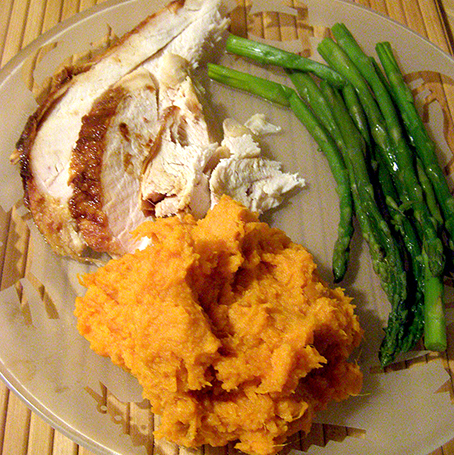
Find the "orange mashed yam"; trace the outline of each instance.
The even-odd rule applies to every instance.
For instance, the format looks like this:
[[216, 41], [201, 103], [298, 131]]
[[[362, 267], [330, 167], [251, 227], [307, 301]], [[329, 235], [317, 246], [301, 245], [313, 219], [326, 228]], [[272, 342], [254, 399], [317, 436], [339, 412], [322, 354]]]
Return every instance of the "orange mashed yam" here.
[[90, 341], [93, 350], [131, 372], [139, 381], [154, 413], [161, 415], [161, 424], [154, 434], [187, 447], [224, 445], [231, 441], [238, 441], [236, 447], [249, 454], [267, 455], [279, 452], [288, 436], [300, 430], [308, 433], [315, 412], [325, 408], [330, 401], [340, 401], [361, 391], [362, 375], [357, 364], [346, 361], [352, 351], [363, 335], [351, 301], [341, 289], [330, 289], [319, 277], [312, 256], [301, 246], [294, 243], [281, 231], [259, 221], [256, 215], [225, 195], [203, 220], [197, 221], [190, 215], [145, 222], [135, 233], [136, 237], [148, 236], [152, 244], [145, 249], [111, 261], [97, 271], [81, 278], [87, 289], [85, 296], [77, 299], [76, 312], [79, 332]]

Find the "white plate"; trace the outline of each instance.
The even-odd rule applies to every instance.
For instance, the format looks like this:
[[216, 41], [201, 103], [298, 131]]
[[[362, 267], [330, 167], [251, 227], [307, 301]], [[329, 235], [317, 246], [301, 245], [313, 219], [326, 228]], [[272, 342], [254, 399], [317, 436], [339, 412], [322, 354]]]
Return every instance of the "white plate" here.
[[[86, 341], [77, 333], [73, 313], [75, 296], [83, 292], [76, 277], [88, 267], [54, 255], [29, 221], [22, 221], [26, 211], [19, 203], [22, 197], [20, 177], [8, 160], [28, 116], [37, 106], [24, 81], [33, 58], [40, 48], [48, 49], [33, 74], [38, 84], [69, 56], [86, 50], [106, 35], [109, 25], [117, 35], [121, 35], [158, 7], [158, 0], [130, 0], [104, 3], [65, 22], [42, 36], [13, 59], [0, 73], [1, 183], [0, 204], [5, 213], [12, 209], [14, 215], [5, 252], [0, 300], [0, 373], [7, 385], [54, 427], [96, 453], [145, 454], [152, 444], [152, 420], [135, 379], [91, 352]], [[384, 374], [376, 373], [377, 353], [389, 308], [387, 301], [371, 269], [366, 246], [356, 233], [349, 272], [343, 285], [355, 299], [365, 334], [360, 360], [365, 376], [363, 394], [331, 408], [318, 417], [318, 421], [362, 431], [363, 438], [348, 436], [341, 442], [330, 441], [324, 448], [312, 444], [308, 452], [326, 454], [402, 453], [426, 454], [454, 437], [454, 407], [442, 385], [449, 382], [449, 376], [439, 361], [424, 363], [417, 367]], [[244, 121], [255, 112], [265, 112], [271, 121], [282, 126], [282, 134], [265, 139], [264, 146], [267, 154], [282, 161], [286, 171], [299, 173], [307, 179], [308, 186], [266, 219], [287, 232], [295, 241], [303, 243], [314, 255], [323, 277], [331, 282], [330, 264], [338, 217], [337, 199], [332, 178], [325, 160], [306, 131], [287, 110], [268, 105], [260, 100], [213, 83], [208, 85], [219, 119], [228, 115]], [[318, 29], [342, 20], [359, 39], [368, 53], [373, 53], [374, 43], [383, 40], [392, 41], [406, 72], [436, 71], [446, 76], [446, 89], [451, 91], [454, 78], [454, 62], [449, 56], [412, 31], [363, 7], [340, 0], [307, 0], [309, 23]], [[444, 164], [453, 156], [447, 144], [454, 137], [445, 135], [442, 119], [446, 104], [441, 98], [429, 109], [432, 133], [439, 143], [440, 158]], [[261, 11], [277, 11], [293, 16], [297, 13], [276, 0], [253, 1], [250, 17]], [[263, 75], [269, 73], [241, 60], [225, 56], [225, 64]], [[175, 454], [175, 446], [158, 441], [156, 450]], [[298, 41], [286, 41], [276, 44], [296, 51], [302, 44]], [[452, 302], [452, 289], [447, 287], [447, 301]], [[272, 78], [282, 79], [281, 73], [273, 71]], [[40, 293], [40, 283], [45, 289], [44, 299]], [[315, 37], [309, 39], [314, 49], [316, 44]], [[23, 296], [21, 309], [18, 294]]]

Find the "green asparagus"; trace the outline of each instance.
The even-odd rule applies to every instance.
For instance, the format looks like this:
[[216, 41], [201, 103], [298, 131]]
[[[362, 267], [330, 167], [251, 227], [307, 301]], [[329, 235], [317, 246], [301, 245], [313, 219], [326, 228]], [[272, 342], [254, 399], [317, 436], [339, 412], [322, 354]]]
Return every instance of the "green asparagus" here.
[[452, 248], [454, 247], [454, 199], [451, 194], [444, 174], [439, 164], [436, 152], [436, 145], [430, 136], [416, 108], [412, 93], [405, 81], [398, 64], [394, 56], [390, 43], [386, 42], [377, 44], [376, 50], [389, 82], [390, 87], [393, 98], [401, 113], [402, 117], [407, 133], [423, 164], [427, 175], [432, 184], [435, 193], [443, 213], [445, 226], [449, 234]]
[[226, 39], [226, 50], [231, 53], [252, 59], [262, 64], [267, 64], [279, 66], [284, 68], [297, 70], [312, 73], [323, 79], [325, 79], [335, 86], [340, 87], [344, 85], [345, 81], [340, 74], [328, 66], [310, 59], [269, 45], [231, 34]]
[[346, 105], [351, 116], [355, 124], [362, 136], [367, 146], [370, 147], [371, 145], [371, 140], [369, 127], [366, 115], [359, 100], [355, 90], [353, 86], [349, 83], [343, 87], [342, 92], [343, 97]]
[[426, 202], [433, 219], [435, 225], [437, 229], [441, 228], [444, 222], [436, 197], [432, 184], [428, 177], [427, 173], [421, 160], [417, 156], [416, 161], [416, 167], [417, 175], [424, 193]]
[[425, 283], [424, 268], [422, 262], [422, 254], [419, 237], [412, 223], [400, 207], [400, 199], [388, 172], [380, 158], [380, 154], [377, 154], [377, 173], [380, 192], [383, 198], [393, 225], [400, 237], [409, 257], [410, 269], [408, 273], [409, 292], [406, 300], [401, 303], [390, 312], [384, 338], [380, 346], [379, 357], [382, 365], [386, 366], [393, 361], [398, 353], [410, 350], [422, 338], [424, 325], [424, 287]]
[[382, 286], [393, 306], [398, 305], [406, 299], [407, 285], [405, 272], [398, 246], [386, 221], [383, 217], [376, 203], [375, 192], [370, 179], [369, 172], [365, 160], [365, 142], [349, 114], [342, 98], [338, 92], [330, 86], [322, 81], [320, 85], [321, 91], [328, 102], [334, 117], [338, 129], [343, 139], [342, 149], [349, 173], [351, 182], [356, 188], [353, 190], [356, 214], [360, 209], [364, 216], [358, 218], [363, 236], [369, 245], [373, 262], [374, 269], [380, 278]]
[[[334, 36], [342, 43], [339, 45], [329, 38], [325, 38], [320, 44], [318, 48], [324, 59], [348, 79], [356, 89], [370, 123], [372, 135], [382, 153], [389, 171], [393, 178], [403, 199], [411, 209], [424, 234], [423, 245], [429, 259], [429, 265], [433, 274], [438, 275], [443, 273], [445, 261], [444, 262], [443, 245], [437, 233], [429, 211], [425, 203], [422, 190], [414, 170], [413, 160], [400, 129], [398, 117], [386, 88], [381, 82], [370, 59], [365, 55], [351, 35], [342, 24], [334, 24], [333, 29]], [[369, 85], [373, 91], [376, 97], [370, 92]]]
[[[339, 46], [331, 40], [334, 46], [327, 45], [328, 49], [337, 48], [344, 52], [345, 58], [351, 61], [347, 71], [335, 65], [331, 65], [348, 79], [347, 73], [351, 73], [353, 68], [357, 68], [355, 76], [362, 76], [365, 82], [370, 88], [364, 96], [360, 87], [356, 87], [358, 95], [368, 98], [370, 102], [363, 105], [367, 114], [372, 105], [375, 113], [369, 117], [371, 124], [377, 126], [374, 121], [379, 120], [380, 131], [385, 134], [375, 134], [375, 139], [385, 161], [403, 202], [412, 213], [416, 222], [416, 227], [422, 240], [422, 254], [424, 271], [425, 323], [425, 341], [427, 349], [441, 349], [446, 346], [443, 313], [440, 309], [443, 305], [440, 282], [445, 266], [445, 261], [442, 241], [438, 235], [435, 224], [425, 200], [422, 188], [416, 174], [413, 155], [400, 126], [400, 119], [388, 90], [387, 85], [383, 83], [381, 75], [377, 73], [374, 63], [362, 50], [349, 31], [343, 24], [335, 24], [332, 29]], [[333, 53], [328, 52], [326, 46], [322, 44], [319, 48], [327, 57], [332, 59]], [[376, 131], [372, 125], [372, 136]], [[330, 39], [325, 39], [325, 44]]]
[[357, 190], [358, 197], [354, 198], [356, 211], [360, 204], [365, 215], [360, 220], [363, 235], [367, 240], [374, 259], [373, 264], [391, 301], [397, 302], [405, 298], [406, 284], [404, 272], [397, 246], [386, 223], [382, 218], [374, 199], [374, 192], [364, 160], [365, 150], [365, 144], [340, 97], [336, 97], [336, 93], [327, 82], [322, 81], [319, 87], [309, 75], [298, 72], [290, 72], [290, 77], [297, 91], [305, 102], [310, 105], [314, 112], [332, 137], [343, 156], [344, 161], [349, 172], [350, 185], [354, 185], [355, 193]]
[[427, 256], [423, 256], [425, 263], [425, 279], [426, 285], [425, 292], [424, 315], [424, 344], [427, 349], [433, 351], [445, 351], [447, 347], [446, 322], [444, 304], [444, 288], [443, 283], [439, 276], [434, 276], [427, 265]]
[[241, 72], [219, 65], [212, 63], [208, 63], [208, 76], [214, 80], [218, 81], [235, 88], [243, 90], [254, 95], [256, 95], [276, 104], [283, 106], [289, 107], [290, 103], [289, 99], [294, 90], [282, 84], [280, 84], [261, 78], [259, 84], [256, 76]]

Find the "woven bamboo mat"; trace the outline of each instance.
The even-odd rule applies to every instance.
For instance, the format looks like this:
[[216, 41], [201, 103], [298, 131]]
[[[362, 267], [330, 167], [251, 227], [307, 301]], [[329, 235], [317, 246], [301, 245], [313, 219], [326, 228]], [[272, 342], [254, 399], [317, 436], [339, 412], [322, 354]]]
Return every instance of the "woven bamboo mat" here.
[[[52, 428], [28, 408], [4, 385], [0, 383], [0, 455], [23, 455], [27, 454], [46, 455], [90, 455], [90, 451], [79, 446]], [[81, 11], [105, 0], [1, 0], [2, 10], [0, 17], [0, 67], [4, 66], [15, 54], [41, 34], [60, 22]], [[435, 0], [355, 0], [360, 4], [370, 7], [412, 28], [449, 53], [453, 53], [454, 45], [442, 6]], [[9, 213], [0, 212], [0, 244], [1, 256], [4, 260], [0, 262], [0, 289], [5, 289], [25, 274], [28, 237], [18, 212], [14, 209]], [[238, 6], [232, 16], [233, 31], [243, 35], [247, 29], [254, 28], [254, 34], [273, 39], [294, 39], [299, 36], [304, 39], [305, 33], [300, 33], [304, 28], [304, 8], [302, 8], [301, 21], [283, 14], [269, 13], [258, 16], [248, 16], [248, 4], [241, 0], [237, 0]], [[120, 416], [124, 431], [151, 451], [153, 440], [144, 436], [152, 420], [150, 412], [146, 405], [125, 405], [119, 402], [105, 390], [105, 394], [93, 396], [115, 419]], [[347, 435], [361, 437], [356, 430], [326, 425], [315, 425], [307, 440], [302, 443], [301, 449], [312, 444], [324, 445], [330, 440], [343, 440]], [[446, 368], [454, 375], [454, 346], [449, 352], [441, 356]], [[432, 455], [454, 455], [454, 440], [437, 449]], [[454, 95], [446, 92], [446, 108], [454, 114]], [[140, 423], [140, 428], [146, 428], [145, 432], [134, 434], [134, 429], [139, 427], [131, 423]], [[438, 356], [428, 356], [424, 361], [431, 361]]]

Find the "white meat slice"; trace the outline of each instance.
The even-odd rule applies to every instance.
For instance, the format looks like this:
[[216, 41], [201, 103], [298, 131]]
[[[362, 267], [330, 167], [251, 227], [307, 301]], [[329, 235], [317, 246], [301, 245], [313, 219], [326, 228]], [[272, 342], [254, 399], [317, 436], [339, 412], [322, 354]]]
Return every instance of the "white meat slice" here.
[[196, 89], [190, 76], [188, 63], [178, 55], [168, 54], [162, 61], [159, 77], [160, 89], [160, 106], [162, 114], [161, 128], [155, 149], [143, 175], [141, 189], [142, 199], [152, 214], [158, 217], [168, 216], [185, 211], [190, 211], [197, 217], [204, 216], [210, 205], [208, 179], [205, 169], [218, 148], [218, 144], [211, 139]]
[[[125, 76], [145, 62], [150, 65], [153, 58], [159, 59], [164, 49], [178, 37], [179, 41], [174, 43], [173, 47], [184, 48], [186, 43], [187, 55], [195, 61], [200, 55], [201, 50], [192, 49], [195, 31], [199, 31], [198, 43], [202, 42], [210, 36], [217, 27], [225, 28], [225, 21], [221, 21], [218, 11], [220, 0], [179, 0], [171, 3], [157, 13], [150, 16], [122, 38], [104, 54], [88, 65], [69, 73], [67, 79], [56, 88], [30, 118], [17, 147], [21, 157], [21, 169], [25, 190], [25, 198], [36, 223], [56, 252], [78, 257], [83, 254], [87, 243], [78, 230], [78, 224], [72, 216], [68, 205], [73, 193], [73, 187], [70, 183], [70, 167], [72, 152], [78, 139], [83, 117], [90, 113], [94, 102], [116, 83]], [[181, 36], [189, 32], [189, 40]]]
[[214, 206], [219, 201], [223, 194], [227, 194], [253, 211], [262, 213], [281, 204], [285, 196], [295, 188], [302, 188], [306, 182], [296, 174], [283, 173], [281, 169], [281, 163], [261, 157], [260, 148], [254, 138], [251, 130], [231, 119], [227, 119], [224, 123], [224, 139], [221, 146], [230, 151], [230, 156], [222, 159], [212, 172], [209, 183], [211, 195], [211, 205]]
[[78, 140], [72, 154], [70, 174], [70, 184], [74, 188], [69, 204], [72, 215], [77, 225], [77, 230], [92, 250], [120, 256], [130, 249], [131, 231], [146, 219], [140, 207], [140, 178], [144, 160], [148, 157], [157, 133], [158, 121], [158, 91], [151, 74], [140, 66], [108, 90], [94, 103], [89, 114], [83, 118]]

